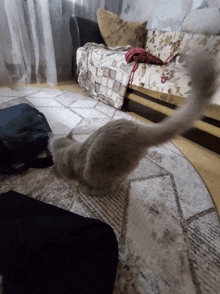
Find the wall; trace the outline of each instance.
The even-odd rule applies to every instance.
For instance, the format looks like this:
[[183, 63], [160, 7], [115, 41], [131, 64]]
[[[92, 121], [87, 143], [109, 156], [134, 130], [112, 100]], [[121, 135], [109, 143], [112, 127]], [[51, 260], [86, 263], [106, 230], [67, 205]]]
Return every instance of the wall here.
[[[121, 17], [126, 20], [133, 20], [144, 21], [148, 20], [148, 28], [150, 29], [173, 30], [177, 31], [181, 29], [181, 24], [184, 17], [189, 13], [193, 6], [193, 0], [132, 0], [124, 0], [122, 7]], [[210, 7], [219, 7], [220, 0], [206, 0]]]

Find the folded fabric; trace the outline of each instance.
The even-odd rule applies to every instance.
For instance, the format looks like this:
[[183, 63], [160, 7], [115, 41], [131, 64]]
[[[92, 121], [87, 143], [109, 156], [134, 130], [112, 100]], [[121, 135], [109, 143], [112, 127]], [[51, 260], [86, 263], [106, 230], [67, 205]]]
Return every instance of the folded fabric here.
[[149, 52], [142, 48], [136, 47], [137, 48], [132, 48], [126, 53], [125, 58], [127, 62], [128, 63], [134, 61], [135, 61], [135, 64], [132, 71], [132, 76], [130, 84], [132, 84], [134, 73], [137, 69], [138, 67], [138, 63], [148, 63], [152, 64], [163, 65], [168, 64], [164, 62], [159, 58], [155, 56]]

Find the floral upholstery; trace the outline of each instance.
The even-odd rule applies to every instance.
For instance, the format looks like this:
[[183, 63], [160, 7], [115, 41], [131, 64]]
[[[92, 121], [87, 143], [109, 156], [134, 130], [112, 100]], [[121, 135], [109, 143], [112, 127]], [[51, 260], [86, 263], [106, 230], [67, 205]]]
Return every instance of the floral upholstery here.
[[188, 98], [191, 89], [190, 84], [190, 79], [185, 71], [179, 69], [175, 69], [171, 66], [161, 66], [145, 64], [141, 63], [138, 68], [134, 75], [133, 81], [132, 85], [149, 89], [153, 91], [165, 93], [183, 97]]
[[220, 36], [212, 35], [197, 34], [189, 33], [184, 33], [184, 34], [179, 50], [181, 53], [188, 54], [192, 53], [196, 50], [201, 51], [206, 51], [208, 54], [217, 55], [220, 49]]
[[[160, 58], [165, 62], [170, 62], [174, 57], [174, 60], [167, 65], [163, 66], [151, 65], [153, 64], [140, 63], [138, 68], [134, 74], [132, 84], [130, 87], [145, 93], [155, 98], [177, 105], [182, 104], [185, 98], [189, 98], [191, 91], [191, 81], [186, 70], [184, 57], [188, 54], [192, 53], [196, 50], [201, 51], [205, 51], [212, 56], [217, 56], [220, 65], [220, 36], [195, 34], [179, 32], [163, 32], [155, 30], [149, 30], [146, 45], [146, 50]], [[215, 105], [219, 110], [214, 112], [209, 112], [208, 116], [220, 120], [220, 105]], [[212, 103], [217, 104], [216, 101], [219, 101], [220, 93], [220, 83], [219, 86], [219, 90], [215, 95]], [[210, 105], [210, 109], [214, 109]]]
[[184, 34], [185, 33], [177, 32], [165, 32], [157, 30], [148, 30], [147, 37], [146, 47], [146, 51], [147, 51], [163, 60], [164, 62], [168, 62], [173, 59], [174, 56], [178, 53], [179, 53], [179, 48], [183, 38]]

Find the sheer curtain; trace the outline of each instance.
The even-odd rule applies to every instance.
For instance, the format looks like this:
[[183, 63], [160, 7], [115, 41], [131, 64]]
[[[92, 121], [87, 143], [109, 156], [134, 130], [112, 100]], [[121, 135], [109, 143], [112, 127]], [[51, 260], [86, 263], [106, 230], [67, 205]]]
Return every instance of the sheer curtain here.
[[115, 13], [120, 14], [123, 0], [26, 0], [0, 0], [0, 85], [24, 84], [28, 84], [32, 81], [40, 83], [56, 84], [58, 80], [62, 80], [71, 78], [72, 49], [72, 42], [69, 27], [69, 21], [72, 14], [85, 17], [96, 21], [96, 12], [99, 7], [104, 8]]
[[57, 76], [53, 41], [49, 10], [49, 4], [48, 0], [0, 0], [1, 8], [0, 22], [1, 30], [1, 50], [0, 55], [1, 62], [0, 76], [4, 75], [5, 78], [0, 83], [10, 83], [27, 84], [31, 82], [31, 78], [35, 78], [38, 83], [45, 82], [51, 84], [56, 84], [57, 80]]

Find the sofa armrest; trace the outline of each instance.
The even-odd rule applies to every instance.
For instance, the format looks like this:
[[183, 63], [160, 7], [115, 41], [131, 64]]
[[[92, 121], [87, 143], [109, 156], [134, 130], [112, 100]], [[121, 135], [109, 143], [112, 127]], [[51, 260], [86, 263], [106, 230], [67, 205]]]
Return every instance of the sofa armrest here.
[[73, 79], [77, 79], [76, 57], [76, 52], [78, 48], [83, 46], [87, 43], [89, 42], [93, 42], [99, 44], [105, 44], [105, 43], [101, 35], [99, 28], [98, 23], [88, 19], [81, 17], [73, 15], [70, 19], [70, 30], [72, 39], [73, 47], [72, 71], [72, 73]]
[[99, 44], [105, 44], [105, 43], [101, 35], [99, 28], [98, 23], [91, 20], [76, 16], [72, 16], [70, 20], [70, 28], [73, 45], [73, 48], [76, 49], [83, 46], [88, 42], [93, 42]]

